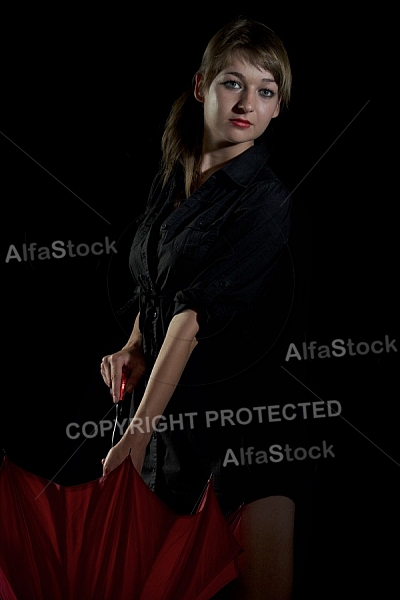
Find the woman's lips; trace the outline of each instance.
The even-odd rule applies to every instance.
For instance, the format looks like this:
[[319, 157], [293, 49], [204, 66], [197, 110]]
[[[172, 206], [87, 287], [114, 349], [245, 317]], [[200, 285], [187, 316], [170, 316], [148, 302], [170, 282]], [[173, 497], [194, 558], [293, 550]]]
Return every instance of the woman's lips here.
[[248, 128], [252, 125], [251, 124], [249, 121], [241, 119], [231, 119], [230, 122], [235, 126], [241, 128]]

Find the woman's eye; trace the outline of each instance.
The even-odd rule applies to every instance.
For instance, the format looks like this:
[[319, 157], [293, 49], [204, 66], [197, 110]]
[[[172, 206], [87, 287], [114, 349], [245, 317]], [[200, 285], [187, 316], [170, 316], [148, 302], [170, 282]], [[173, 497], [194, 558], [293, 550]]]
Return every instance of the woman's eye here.
[[229, 88], [233, 89], [237, 89], [240, 87], [240, 83], [234, 80], [231, 80], [223, 82], [223, 85]]
[[271, 90], [267, 89], [264, 89], [260, 91], [261, 95], [265, 97], [273, 97], [275, 94], [276, 93]]

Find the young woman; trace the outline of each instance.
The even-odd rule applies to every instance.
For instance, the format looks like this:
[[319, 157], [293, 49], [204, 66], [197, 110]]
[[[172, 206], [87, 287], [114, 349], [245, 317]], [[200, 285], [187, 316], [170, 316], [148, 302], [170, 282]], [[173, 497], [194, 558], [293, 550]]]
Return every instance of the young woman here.
[[277, 306], [286, 306], [287, 290], [279, 289], [279, 273], [285, 258], [290, 227], [291, 195], [269, 166], [265, 135], [270, 124], [288, 104], [291, 90], [291, 72], [287, 53], [279, 37], [265, 24], [240, 16], [217, 32], [209, 42], [194, 80], [194, 86], [173, 104], [163, 135], [161, 168], [154, 180], [144, 213], [139, 217], [130, 255], [130, 266], [136, 288], [137, 315], [130, 338], [122, 349], [102, 359], [101, 374], [112, 393], [114, 402], [118, 402], [123, 369], [128, 373], [127, 392], [135, 389], [131, 424], [103, 461], [104, 476], [117, 467], [130, 454], [134, 466], [153, 491], [177, 512], [190, 514], [211, 475], [222, 510], [227, 515], [242, 504], [240, 575], [226, 592], [231, 598], [288, 600], [292, 594], [295, 486], [290, 463], [283, 467], [269, 451], [272, 440], [284, 444], [286, 432], [266, 418], [266, 406], [284, 401], [277, 367], [270, 356], [284, 319]]

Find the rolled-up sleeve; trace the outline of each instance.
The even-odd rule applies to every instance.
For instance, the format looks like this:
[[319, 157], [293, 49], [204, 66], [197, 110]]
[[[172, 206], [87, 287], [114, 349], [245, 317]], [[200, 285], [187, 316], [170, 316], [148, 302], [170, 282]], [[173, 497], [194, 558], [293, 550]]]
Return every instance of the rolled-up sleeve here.
[[248, 189], [239, 207], [232, 212], [207, 255], [203, 270], [195, 276], [190, 285], [176, 293], [175, 299], [174, 315], [188, 308], [196, 308], [200, 315], [200, 328], [206, 329], [222, 320], [226, 320], [240, 312], [249, 311], [265, 288], [279, 261], [281, 255], [287, 245], [290, 229], [290, 213], [291, 205], [288, 190], [276, 179], [274, 182], [260, 183]]

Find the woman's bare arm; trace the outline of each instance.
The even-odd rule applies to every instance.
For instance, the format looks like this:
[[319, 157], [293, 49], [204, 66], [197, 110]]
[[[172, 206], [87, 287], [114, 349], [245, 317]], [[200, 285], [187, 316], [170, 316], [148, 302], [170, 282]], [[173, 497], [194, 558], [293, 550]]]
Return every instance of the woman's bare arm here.
[[114, 404], [120, 400], [119, 393], [121, 385], [122, 370], [124, 366], [129, 373], [129, 377], [126, 383], [126, 391], [131, 392], [143, 375], [146, 368], [145, 361], [142, 350], [142, 335], [139, 328], [139, 321], [140, 313], [137, 314], [131, 334], [123, 349], [113, 354], [103, 357], [101, 365], [101, 372], [103, 379], [110, 389]]
[[130, 452], [132, 460], [139, 473], [141, 472], [146, 448], [152, 433], [152, 428], [147, 426], [143, 428], [138, 427], [138, 423], [149, 423], [154, 426], [159, 418], [163, 413], [178, 383], [193, 350], [197, 344], [196, 335], [199, 329], [196, 310], [188, 309], [173, 317], [168, 328], [164, 341], [149, 377], [145, 392], [132, 421], [121, 439], [116, 446], [110, 450], [103, 464], [103, 473], [105, 474], [117, 467]]

